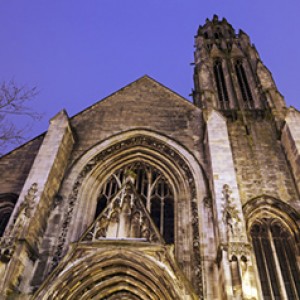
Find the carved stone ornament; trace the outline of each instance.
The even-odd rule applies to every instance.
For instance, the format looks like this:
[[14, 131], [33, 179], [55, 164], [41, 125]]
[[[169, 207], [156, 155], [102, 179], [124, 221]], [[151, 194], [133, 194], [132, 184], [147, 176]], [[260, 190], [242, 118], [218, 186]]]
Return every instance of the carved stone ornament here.
[[24, 200], [21, 204], [15, 217], [14, 222], [5, 233], [5, 234], [0, 240], [0, 260], [6, 263], [10, 260], [14, 252], [16, 243], [20, 237], [25, 224], [27, 219], [31, 217], [32, 210], [33, 210], [36, 197], [37, 187], [37, 183], [33, 183], [29, 189], [27, 193], [24, 198]]
[[181, 156], [167, 145], [160, 141], [152, 137], [145, 136], [139, 135], [141, 136], [136, 136], [124, 141], [119, 142], [107, 148], [99, 153], [88, 162], [82, 170], [79, 175], [68, 198], [68, 207], [64, 217], [63, 227], [60, 235], [58, 244], [53, 261], [53, 266], [54, 268], [61, 259], [65, 245], [66, 238], [76, 202], [81, 185], [84, 179], [96, 166], [110, 157], [124, 151], [136, 146], [143, 146], [158, 152], [172, 159], [185, 174], [188, 179], [191, 201], [192, 222], [193, 236], [193, 252], [194, 280], [193, 284], [200, 298], [198, 299], [203, 299], [203, 283], [201, 258], [198, 213], [198, 203], [196, 197], [196, 185], [192, 174], [188, 166]]
[[229, 258], [233, 256], [240, 257], [250, 257], [251, 255], [251, 250], [252, 248], [250, 244], [246, 242], [233, 242], [228, 244], [228, 254]]
[[27, 218], [30, 218], [32, 214], [32, 211], [34, 207], [36, 196], [37, 190], [38, 192], [38, 187], [37, 183], [33, 183], [30, 188], [29, 188], [24, 200], [21, 204], [19, 208], [18, 216], [19, 218], [20, 214], [25, 214], [23, 215]]
[[229, 243], [223, 243], [219, 244], [217, 251], [216, 263], [217, 263], [219, 267], [221, 262], [223, 258], [223, 257], [227, 257], [228, 261], [232, 261], [232, 257], [236, 257], [239, 261], [245, 261], [245, 260], [249, 261], [251, 260], [252, 246], [247, 242], [231, 242]]
[[209, 209], [212, 209], [212, 201], [211, 197], [205, 197], [203, 200], [204, 206]]
[[9, 237], [2, 237], [0, 240], [0, 261], [2, 261], [4, 263], [8, 263], [10, 260], [14, 252], [15, 248], [15, 238]]
[[232, 239], [238, 239], [238, 238], [241, 233], [241, 219], [239, 215], [239, 211], [235, 203], [234, 204], [234, 200], [231, 196], [232, 192], [229, 186], [230, 185], [225, 184], [222, 191], [223, 197], [223, 221], [226, 227], [227, 235], [227, 242], [230, 242], [234, 240]]
[[108, 239], [119, 240], [117, 239], [151, 242], [164, 244], [164, 241], [152, 220], [142, 201], [135, 190], [130, 178], [127, 178], [125, 182], [121, 188], [113, 198], [108, 200], [108, 205], [88, 229], [87, 231], [79, 241], [89, 241], [94, 242], [98, 240]]

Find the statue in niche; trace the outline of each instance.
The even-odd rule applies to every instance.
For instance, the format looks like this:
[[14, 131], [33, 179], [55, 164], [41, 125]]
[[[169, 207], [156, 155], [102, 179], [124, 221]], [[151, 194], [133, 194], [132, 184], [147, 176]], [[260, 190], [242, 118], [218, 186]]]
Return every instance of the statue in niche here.
[[131, 220], [131, 232], [130, 236], [133, 238], [139, 238], [140, 236], [140, 225], [141, 215], [139, 211], [137, 211], [133, 213]]
[[223, 191], [222, 191], [224, 203], [223, 208], [223, 221], [226, 227], [227, 231], [227, 242], [232, 241], [232, 239], [237, 237], [240, 231], [241, 220], [239, 215], [239, 211], [237, 208], [235, 203], [232, 202], [234, 201], [231, 197], [232, 192], [229, 186], [230, 185], [225, 184], [223, 187]]
[[147, 218], [143, 218], [143, 220], [141, 228], [141, 237], [146, 239], [149, 240], [150, 236], [150, 231], [149, 226], [150, 224], [148, 219]]
[[116, 199], [113, 203], [113, 206], [112, 211], [110, 217], [110, 221], [114, 223], [118, 223], [119, 221], [119, 215], [121, 211], [120, 203], [120, 199]]
[[95, 234], [95, 238], [98, 239], [104, 237], [106, 237], [107, 227], [109, 222], [107, 218], [108, 217], [104, 215], [98, 220], [97, 225], [97, 229]]

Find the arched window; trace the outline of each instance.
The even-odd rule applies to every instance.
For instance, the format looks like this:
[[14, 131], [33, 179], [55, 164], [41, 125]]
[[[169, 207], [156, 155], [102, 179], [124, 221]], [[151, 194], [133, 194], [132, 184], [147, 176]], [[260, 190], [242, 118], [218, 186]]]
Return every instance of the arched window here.
[[5, 230], [8, 223], [10, 217], [13, 211], [17, 198], [17, 196], [13, 194], [3, 194], [1, 195], [0, 196], [0, 237], [3, 236]]
[[241, 60], [237, 60], [235, 66], [235, 68], [237, 76], [240, 89], [245, 106], [245, 108], [254, 108], [253, 98], [251, 92], [247, 79], [245, 71]]
[[125, 179], [125, 175], [130, 172], [134, 174], [136, 178], [135, 183], [135, 187], [149, 213], [161, 234], [167, 243], [174, 243], [174, 197], [170, 186], [167, 180], [162, 173], [158, 169], [143, 162], [135, 162], [121, 168], [111, 175], [102, 187], [97, 202], [97, 206], [95, 216], [96, 217], [103, 211], [109, 201], [117, 192], [121, 187]]
[[296, 247], [294, 239], [292, 235], [282, 223], [275, 219], [271, 218], [266, 218], [255, 222], [251, 228], [251, 236], [261, 283], [262, 293], [265, 299], [274, 299], [279, 300], [285, 298], [282, 293], [286, 293], [288, 299], [300, 299], [300, 275], [296, 257]]
[[225, 81], [222, 65], [222, 63], [220, 60], [216, 60], [214, 64], [214, 71], [215, 79], [217, 87], [219, 103], [220, 109], [229, 109], [229, 101], [228, 94]]

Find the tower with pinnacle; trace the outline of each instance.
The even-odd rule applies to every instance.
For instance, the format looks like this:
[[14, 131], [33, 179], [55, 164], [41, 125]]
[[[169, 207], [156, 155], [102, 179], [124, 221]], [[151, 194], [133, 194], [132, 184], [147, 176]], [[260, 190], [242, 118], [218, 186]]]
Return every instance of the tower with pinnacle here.
[[274, 81], [271, 73], [263, 63], [248, 35], [240, 30], [237, 34], [227, 20], [215, 16], [198, 29], [195, 41], [193, 104], [148, 76], [144, 76], [71, 118], [64, 109], [53, 117], [46, 132], [0, 158], [0, 299], [138, 300], [239, 300], [300, 299], [300, 113], [295, 108], [287, 106]]

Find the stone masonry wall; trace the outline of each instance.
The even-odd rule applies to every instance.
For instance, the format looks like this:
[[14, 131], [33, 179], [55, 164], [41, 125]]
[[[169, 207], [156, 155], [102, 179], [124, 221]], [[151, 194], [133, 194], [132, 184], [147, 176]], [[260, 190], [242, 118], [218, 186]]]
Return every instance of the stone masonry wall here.
[[1, 173], [0, 182], [0, 193], [14, 193], [19, 195], [33, 163], [35, 157], [44, 138], [44, 135], [41, 135], [20, 147], [14, 150], [0, 158], [0, 175]]
[[244, 204], [249, 200], [264, 194], [274, 197], [283, 201], [288, 202], [298, 198], [293, 177], [289, 168], [280, 140], [277, 139], [277, 135], [274, 123], [266, 118], [256, 119], [248, 116], [248, 133], [245, 125], [241, 120], [233, 121], [228, 121], [229, 133], [239, 188], [242, 203]]
[[159, 132], [173, 138], [181, 143], [194, 154], [197, 158], [201, 160], [203, 156], [198, 152], [201, 148], [201, 127], [203, 123], [200, 109], [199, 109], [180, 96], [164, 87], [148, 77], [142, 77], [142, 78], [117, 92], [74, 117], [71, 120], [72, 127], [77, 138], [72, 155], [72, 160], [74, 161], [92, 147], [105, 139], [117, 134], [128, 130], [141, 128]]

